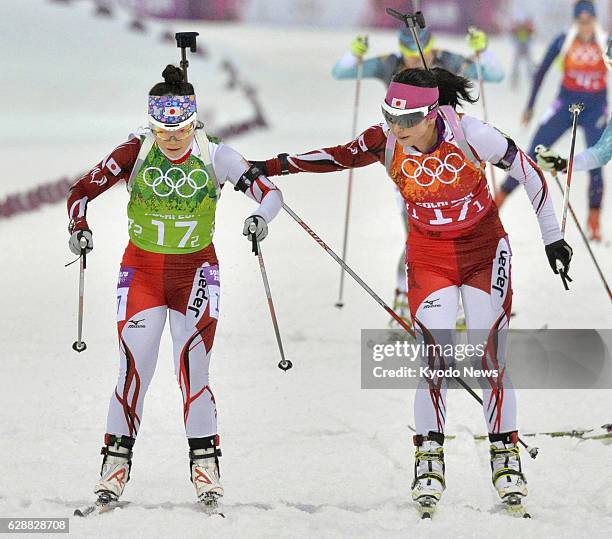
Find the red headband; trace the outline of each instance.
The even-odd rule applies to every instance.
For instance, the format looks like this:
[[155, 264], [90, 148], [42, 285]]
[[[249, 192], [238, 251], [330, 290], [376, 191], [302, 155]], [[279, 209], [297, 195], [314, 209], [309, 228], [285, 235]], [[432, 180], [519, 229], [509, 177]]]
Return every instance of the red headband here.
[[396, 82], [392, 82], [387, 90], [385, 101], [389, 106], [402, 110], [422, 107], [431, 105], [437, 102], [439, 97], [439, 91], [437, 87], [429, 88], [400, 83]]

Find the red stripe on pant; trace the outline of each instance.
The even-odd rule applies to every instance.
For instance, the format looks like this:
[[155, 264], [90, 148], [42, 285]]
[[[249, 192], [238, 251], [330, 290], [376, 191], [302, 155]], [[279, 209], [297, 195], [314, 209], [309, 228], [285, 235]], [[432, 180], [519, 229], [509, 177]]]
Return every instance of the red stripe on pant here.
[[[133, 355], [122, 337], [121, 342], [126, 359], [126, 372], [123, 390], [123, 397], [120, 397], [116, 387], [115, 392], [115, 396], [122, 406], [127, 426], [129, 431], [128, 435], [133, 438], [137, 435], [140, 419], [137, 413], [137, 406], [141, 384], [140, 377], [136, 368]], [[135, 384], [131, 404], [128, 405], [129, 393], [133, 380]]]
[[[438, 432], [444, 432], [445, 414], [445, 408], [441, 393], [442, 380], [440, 380], [435, 383], [429, 378], [428, 381], [430, 398], [435, 409]], [[415, 323], [419, 326], [422, 332], [425, 345], [435, 345], [435, 340], [430, 332], [415, 316], [414, 319]], [[428, 361], [428, 365], [430, 369], [435, 369], [435, 352], [429, 354]], [[440, 358], [441, 364], [440, 369], [445, 370], [445, 362], [443, 357]]]
[[[500, 370], [497, 355], [496, 337], [498, 336], [499, 328], [504, 318], [509, 321], [511, 310], [511, 293], [507, 293], [504, 301], [502, 313], [495, 322], [488, 336], [486, 351], [490, 355], [493, 369], [499, 371], [495, 383], [490, 377], [486, 377], [492, 390], [491, 395], [487, 404], [487, 409], [489, 409], [494, 398], [495, 404], [488, 421], [492, 424], [491, 432], [496, 433], [500, 432], [504, 397], [503, 378], [505, 374], [506, 367]], [[487, 359], [487, 354], [485, 353], [482, 359], [482, 364], [483, 370], [488, 370]], [[508, 282], [509, 291], [512, 283]], [[494, 422], [493, 420], [493, 414], [496, 414]]]

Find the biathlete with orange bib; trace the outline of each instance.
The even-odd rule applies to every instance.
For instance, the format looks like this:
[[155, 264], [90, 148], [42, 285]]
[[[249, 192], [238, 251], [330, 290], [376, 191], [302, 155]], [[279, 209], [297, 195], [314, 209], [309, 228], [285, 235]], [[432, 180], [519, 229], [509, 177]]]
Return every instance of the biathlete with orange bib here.
[[[578, 116], [578, 125], [583, 128], [588, 147], [595, 145], [602, 135], [608, 121], [607, 92], [607, 69], [605, 61], [607, 35], [597, 22], [594, 4], [588, 0], [578, 0], [574, 7], [574, 23], [570, 29], [556, 37], [547, 50], [546, 55], [534, 77], [532, 90], [522, 120], [526, 126], [531, 120], [536, 99], [547, 71], [556, 62], [562, 70], [562, 80], [558, 95], [544, 115], [529, 147], [529, 156], [535, 159], [537, 145], [550, 147], [571, 128], [573, 115], [567, 110], [572, 103], [582, 102], [585, 106], [584, 112]], [[600, 218], [604, 187], [602, 167], [594, 167], [589, 170], [590, 180], [588, 191], [589, 210], [587, 223], [590, 240], [601, 240]], [[496, 202], [499, 208], [519, 183], [518, 178], [510, 173], [498, 193]]]
[[[485, 163], [489, 162], [513, 175], [524, 186], [537, 218], [549, 263], [556, 274], [559, 262], [567, 272], [573, 252], [562, 236], [543, 174], [537, 166], [510, 138], [486, 123], [454, 110], [461, 101], [471, 101], [469, 80], [439, 68], [430, 70], [407, 69], [395, 75], [382, 105], [382, 112], [386, 122], [370, 127], [349, 143], [294, 155], [280, 154], [277, 158], [254, 163], [268, 176], [306, 172], [330, 172], [382, 163], [404, 198], [410, 222], [407, 249], [408, 300], [412, 319], [419, 341], [443, 345], [452, 344], [460, 295], [464, 306], [469, 339], [488, 335], [487, 352], [481, 359], [483, 365], [503, 366], [505, 352], [504, 339], [496, 339], [500, 331], [508, 328], [512, 301], [511, 268], [512, 250], [485, 178]], [[502, 368], [499, 378], [483, 389], [483, 408], [491, 445], [492, 482], [502, 498], [526, 496], [527, 490], [519, 455], [515, 390]], [[416, 447], [413, 498], [417, 501], [426, 496], [438, 502], [445, 487], [443, 446], [446, 411], [446, 381], [436, 385], [422, 380], [415, 396]], [[436, 369], [450, 367], [444, 358], [434, 354], [421, 357], [422, 364]]]

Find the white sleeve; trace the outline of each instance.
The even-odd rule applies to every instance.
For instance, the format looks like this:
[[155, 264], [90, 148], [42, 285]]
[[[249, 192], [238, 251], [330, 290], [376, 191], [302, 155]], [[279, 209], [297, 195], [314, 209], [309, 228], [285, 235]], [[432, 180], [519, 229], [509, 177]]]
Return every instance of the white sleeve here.
[[606, 165], [600, 162], [596, 154], [592, 152], [590, 148], [587, 149], [576, 155], [575, 155], [573, 163], [573, 171], [587, 171], [592, 169], [599, 168]]
[[[220, 185], [228, 181], [235, 186], [241, 177], [250, 167], [249, 163], [236, 151], [222, 143], [218, 144], [210, 142], [209, 148], [214, 170]], [[259, 203], [259, 207], [251, 214], [261, 216], [268, 223], [272, 221], [280, 211], [283, 201], [281, 192], [270, 180], [261, 174], [245, 192], [248, 197]]]
[[356, 57], [350, 52], [346, 52], [338, 61], [336, 64], [336, 68], [338, 68], [342, 70], [351, 69], [357, 65], [358, 61], [357, 57]]
[[[554, 208], [543, 173], [537, 166], [521, 149], [517, 148], [516, 155], [509, 156], [512, 160], [507, 172], [524, 186], [536, 214], [540, 228], [544, 244], [547, 245], [563, 238], [555, 213]], [[508, 141], [502, 133], [488, 124], [469, 116], [463, 115], [461, 123], [468, 143], [474, 148], [480, 159], [494, 164], [500, 162], [506, 155], [508, 148]]]

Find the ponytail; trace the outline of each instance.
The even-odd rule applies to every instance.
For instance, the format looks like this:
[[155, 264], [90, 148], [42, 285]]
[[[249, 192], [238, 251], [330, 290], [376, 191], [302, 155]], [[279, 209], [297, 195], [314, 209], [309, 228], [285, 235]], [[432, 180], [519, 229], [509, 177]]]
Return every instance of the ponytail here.
[[170, 64], [169, 63], [162, 73], [164, 81], [157, 84], [149, 91], [149, 95], [155, 96], [172, 95], [194, 95], [195, 93], [193, 86], [189, 83], [184, 82], [184, 75], [182, 69]]

